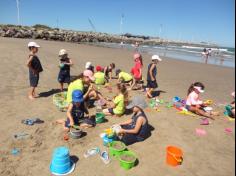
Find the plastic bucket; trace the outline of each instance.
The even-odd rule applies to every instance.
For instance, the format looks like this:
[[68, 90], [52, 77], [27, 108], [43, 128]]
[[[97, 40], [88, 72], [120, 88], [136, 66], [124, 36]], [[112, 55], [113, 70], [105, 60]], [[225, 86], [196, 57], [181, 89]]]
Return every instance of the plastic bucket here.
[[174, 103], [182, 101], [181, 100], [181, 98], [177, 96], [175, 96], [172, 100]]
[[96, 118], [96, 123], [103, 123], [104, 121], [105, 116], [104, 113], [96, 113], [96, 117], [95, 120]]
[[[110, 143], [109, 150], [109, 154], [114, 157], [118, 157], [121, 153], [122, 155], [122, 152], [126, 149], [126, 145], [123, 143], [119, 141], [114, 141]], [[121, 149], [114, 148], [114, 147], [117, 143], [118, 144], [122, 146]]]
[[70, 159], [69, 151], [68, 148], [64, 147], [59, 147], [54, 150], [51, 163], [50, 168], [51, 173], [60, 174], [65, 174], [71, 171], [73, 164]]
[[[123, 169], [128, 170], [134, 167], [135, 165], [135, 163], [137, 159], [136, 155], [132, 152], [130, 151], [125, 151], [123, 152], [119, 155], [119, 157], [120, 165]], [[126, 156], [131, 157], [132, 160], [123, 160], [125, 159], [121, 157], [123, 157]]]
[[174, 146], [168, 146], [166, 149], [167, 154], [166, 157], [166, 161], [168, 165], [173, 166], [177, 166], [182, 164], [183, 160], [183, 154], [182, 150]]

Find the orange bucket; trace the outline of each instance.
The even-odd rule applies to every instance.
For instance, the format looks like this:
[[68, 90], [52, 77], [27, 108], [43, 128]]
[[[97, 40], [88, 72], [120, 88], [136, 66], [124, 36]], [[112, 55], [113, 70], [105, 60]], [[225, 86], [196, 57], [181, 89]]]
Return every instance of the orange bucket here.
[[167, 153], [166, 157], [166, 161], [168, 165], [175, 166], [181, 165], [183, 161], [183, 154], [182, 150], [176, 147], [172, 146], [168, 146], [166, 149]]

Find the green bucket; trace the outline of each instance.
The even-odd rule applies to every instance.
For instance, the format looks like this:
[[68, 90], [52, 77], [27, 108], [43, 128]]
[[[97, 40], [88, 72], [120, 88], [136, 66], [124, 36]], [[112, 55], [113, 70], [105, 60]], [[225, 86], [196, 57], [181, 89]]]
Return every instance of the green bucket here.
[[[119, 141], [113, 141], [111, 144], [110, 142], [109, 151], [110, 156], [117, 157], [121, 154], [122, 154], [123, 150], [124, 152], [126, 148], [126, 145], [123, 143]], [[115, 147], [118, 145], [121, 147], [119, 149]]]
[[103, 113], [96, 113], [96, 118], [95, 116], [96, 122], [97, 123], [103, 123], [104, 122], [105, 114]]
[[128, 170], [134, 167], [135, 165], [135, 163], [137, 159], [136, 155], [132, 152], [130, 151], [123, 151], [119, 156], [120, 165], [123, 169]]

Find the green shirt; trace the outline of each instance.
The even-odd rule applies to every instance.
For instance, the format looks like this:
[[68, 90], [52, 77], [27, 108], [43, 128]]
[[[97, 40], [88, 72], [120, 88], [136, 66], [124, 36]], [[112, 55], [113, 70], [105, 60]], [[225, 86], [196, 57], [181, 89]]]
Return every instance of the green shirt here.
[[124, 72], [120, 72], [118, 77], [119, 77], [120, 80], [121, 78], [126, 82], [128, 82], [132, 80], [133, 79], [132, 75], [131, 75], [128, 73]]
[[81, 79], [79, 79], [71, 83], [70, 84], [68, 87], [67, 97], [66, 101], [69, 103], [73, 102], [72, 101], [72, 94], [74, 90], [79, 90], [83, 92], [84, 91], [84, 87], [83, 83]]
[[95, 80], [95, 84], [98, 85], [104, 85], [105, 83], [105, 74], [102, 72], [97, 72], [94, 74]]
[[114, 113], [114, 114], [119, 115], [123, 115], [125, 111], [125, 104], [124, 95], [120, 94], [121, 95], [116, 96], [113, 101], [114, 105], [115, 103], [115, 108], [113, 109]]

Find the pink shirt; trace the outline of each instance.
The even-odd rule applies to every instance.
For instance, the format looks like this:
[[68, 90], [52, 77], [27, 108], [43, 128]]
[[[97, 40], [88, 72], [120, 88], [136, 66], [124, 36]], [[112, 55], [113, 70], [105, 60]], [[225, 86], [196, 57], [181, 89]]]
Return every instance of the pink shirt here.
[[141, 79], [142, 77], [141, 75], [140, 77], [142, 65], [140, 61], [137, 59], [135, 61], [135, 65], [132, 69], [131, 72], [134, 76], [136, 79]]
[[198, 105], [203, 104], [203, 101], [200, 100], [199, 94], [198, 94], [194, 91], [192, 92], [188, 95], [186, 102], [186, 105], [193, 106], [191, 105], [195, 106], [193, 105]]

